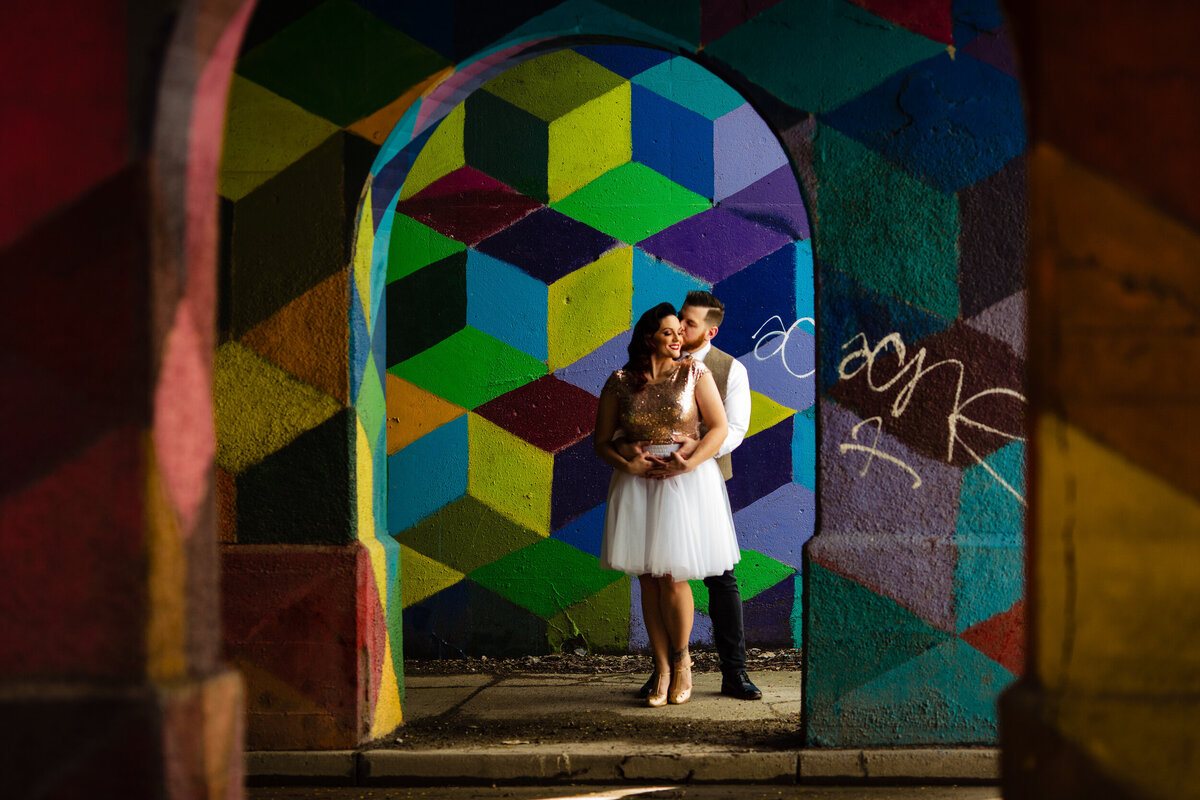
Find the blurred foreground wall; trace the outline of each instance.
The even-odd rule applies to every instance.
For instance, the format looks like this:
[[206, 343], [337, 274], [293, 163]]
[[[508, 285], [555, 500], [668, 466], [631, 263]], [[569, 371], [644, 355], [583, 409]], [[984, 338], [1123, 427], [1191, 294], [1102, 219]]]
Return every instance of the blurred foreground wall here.
[[1193, 145], [1200, 134], [1200, 57], [1200, 10], [1188, 3], [1156, 3], [1144, 14], [1131, 13], [1124, 3], [1021, 2], [1012, 7], [1028, 87], [1033, 140], [1030, 159], [1031, 215], [1031, 342], [1034, 427], [1029, 531], [1031, 616], [1028, 674], [1002, 701], [1005, 795], [1023, 798], [1108, 797], [1200, 798], [1200, 485], [1195, 416], [1200, 407], [1200, 270], [1200, 159]]
[[249, 7], [236, 3], [186, 3], [177, 13], [149, 4], [54, 1], [5, 7], [0, 25], [0, 63], [5, 87], [0, 102], [0, 272], [4, 277], [0, 343], [0, 588], [0, 797], [238, 798], [242, 797], [243, 681], [222, 659], [213, 459], [215, 447], [212, 397], [217, 239], [216, 178], [226, 86]]

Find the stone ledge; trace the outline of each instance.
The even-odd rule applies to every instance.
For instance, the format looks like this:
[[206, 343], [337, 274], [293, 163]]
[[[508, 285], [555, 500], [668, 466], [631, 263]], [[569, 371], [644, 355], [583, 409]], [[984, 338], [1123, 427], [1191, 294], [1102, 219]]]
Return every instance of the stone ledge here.
[[1000, 751], [996, 748], [910, 748], [904, 749], [810, 749], [799, 751], [799, 779], [802, 784], [807, 779], [861, 781], [944, 781], [955, 780], [979, 782], [997, 782], [1000, 777]]
[[523, 751], [485, 750], [469, 751], [403, 751], [385, 750], [367, 751], [360, 754], [359, 780], [364, 784], [404, 782], [420, 783], [453, 779], [469, 782], [506, 781], [548, 781], [607, 782], [628, 780], [643, 781], [793, 783], [796, 775], [796, 753], [772, 753], [677, 749], [672, 752], [645, 753], [643, 747], [632, 745], [626, 749], [610, 746], [572, 750], [552, 749]]
[[661, 781], [675, 783], [821, 783], [996, 782], [999, 778], [999, 750], [992, 748], [821, 749], [774, 752], [761, 752], [681, 745], [649, 749], [642, 743], [605, 742], [570, 746], [486, 747], [433, 750], [298, 751], [256, 752], [247, 753], [246, 776], [256, 783], [295, 783], [309, 781], [347, 785], [459, 783], [465, 785], [494, 782], [582, 782]]
[[332, 751], [251, 751], [246, 753], [245, 769], [247, 778], [256, 780], [269, 779], [286, 779], [291, 782], [306, 779], [340, 779], [352, 784], [357, 776], [358, 753], [352, 750]]
[[926, 749], [863, 750], [867, 778], [872, 779], [957, 780], [986, 781], [1000, 781], [1000, 752], [998, 748]]

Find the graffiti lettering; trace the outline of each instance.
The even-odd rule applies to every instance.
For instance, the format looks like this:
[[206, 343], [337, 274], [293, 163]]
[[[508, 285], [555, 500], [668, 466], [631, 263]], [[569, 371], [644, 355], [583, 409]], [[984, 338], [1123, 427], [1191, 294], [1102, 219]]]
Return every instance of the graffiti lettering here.
[[[994, 396], [1011, 397], [1025, 404], [1027, 398], [1012, 389], [997, 387], [983, 390], [963, 399], [962, 392], [966, 368], [961, 360], [947, 359], [926, 365], [927, 351], [923, 346], [910, 361], [901, 335], [897, 331], [886, 335], [872, 347], [867, 336], [860, 332], [841, 345], [843, 351], [849, 350], [838, 366], [839, 380], [849, 380], [865, 370], [867, 387], [876, 392], [886, 392], [903, 381], [890, 407], [891, 417], [898, 418], [904, 414], [920, 381], [933, 371], [944, 368], [958, 371], [953, 403], [946, 420], [948, 429], [946, 462], [953, 462], [956, 447], [960, 446], [981, 467], [1024, 505], [1025, 499], [972, 449], [959, 435], [960, 425], [1016, 441], [1025, 441], [1023, 436], [1003, 431], [971, 418], [965, 413], [968, 406], [985, 397]], [[880, 383], [874, 373], [876, 359], [890, 347], [896, 355], [899, 368], [894, 375]], [[882, 418], [874, 417], [861, 423], [853, 429], [852, 436], [857, 440], [857, 427], [877, 419], [876, 443], [883, 424]], [[869, 450], [861, 445], [842, 444], [842, 452], [855, 449]], [[872, 444], [872, 456], [882, 456]], [[869, 457], [861, 474], [865, 474], [871, 461]]]
[[865, 425], [872, 423], [875, 427], [875, 436], [871, 446], [849, 443], [841, 443], [839, 452], [859, 451], [869, 453], [860, 472], [860, 477], [865, 477], [874, 458], [878, 457], [907, 471], [913, 477], [912, 490], [920, 487], [922, 483], [921, 476], [905, 462], [878, 449], [877, 445], [882, 428], [883, 419], [877, 415], [858, 423], [851, 429], [851, 437], [857, 442], [859, 430]]
[[[815, 331], [815, 320], [808, 317], [797, 319], [789, 326], [784, 329], [782, 318], [775, 314], [761, 325], [752, 338], [756, 340], [753, 352], [756, 359], [763, 362], [778, 354], [785, 370], [793, 376], [799, 379], [809, 378], [815, 374], [815, 368], [804, 373], [795, 372], [788, 363], [786, 350], [790, 335], [801, 323], [807, 323], [813, 326]], [[769, 353], [763, 356], [760, 352], [763, 345], [772, 340], [777, 340], [777, 346]], [[773, 322], [779, 327], [764, 334], [759, 338], [765, 328]]]

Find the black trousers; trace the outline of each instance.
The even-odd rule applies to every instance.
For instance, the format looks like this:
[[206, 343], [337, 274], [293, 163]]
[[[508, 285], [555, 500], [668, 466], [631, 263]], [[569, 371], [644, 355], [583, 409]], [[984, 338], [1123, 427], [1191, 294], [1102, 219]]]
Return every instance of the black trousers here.
[[709, 614], [712, 622], [714, 643], [720, 659], [722, 672], [728, 676], [746, 668], [746, 646], [740, 592], [732, 570], [728, 570], [722, 574], [703, 578], [709, 593]]

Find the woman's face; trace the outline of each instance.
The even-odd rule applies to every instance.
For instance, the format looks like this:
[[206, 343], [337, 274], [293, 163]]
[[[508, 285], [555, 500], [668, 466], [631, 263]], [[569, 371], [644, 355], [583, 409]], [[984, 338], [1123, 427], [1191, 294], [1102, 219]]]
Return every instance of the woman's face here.
[[650, 343], [653, 351], [658, 357], [675, 359], [679, 357], [683, 342], [683, 328], [678, 318], [672, 314], [660, 319], [658, 330], [652, 335]]

